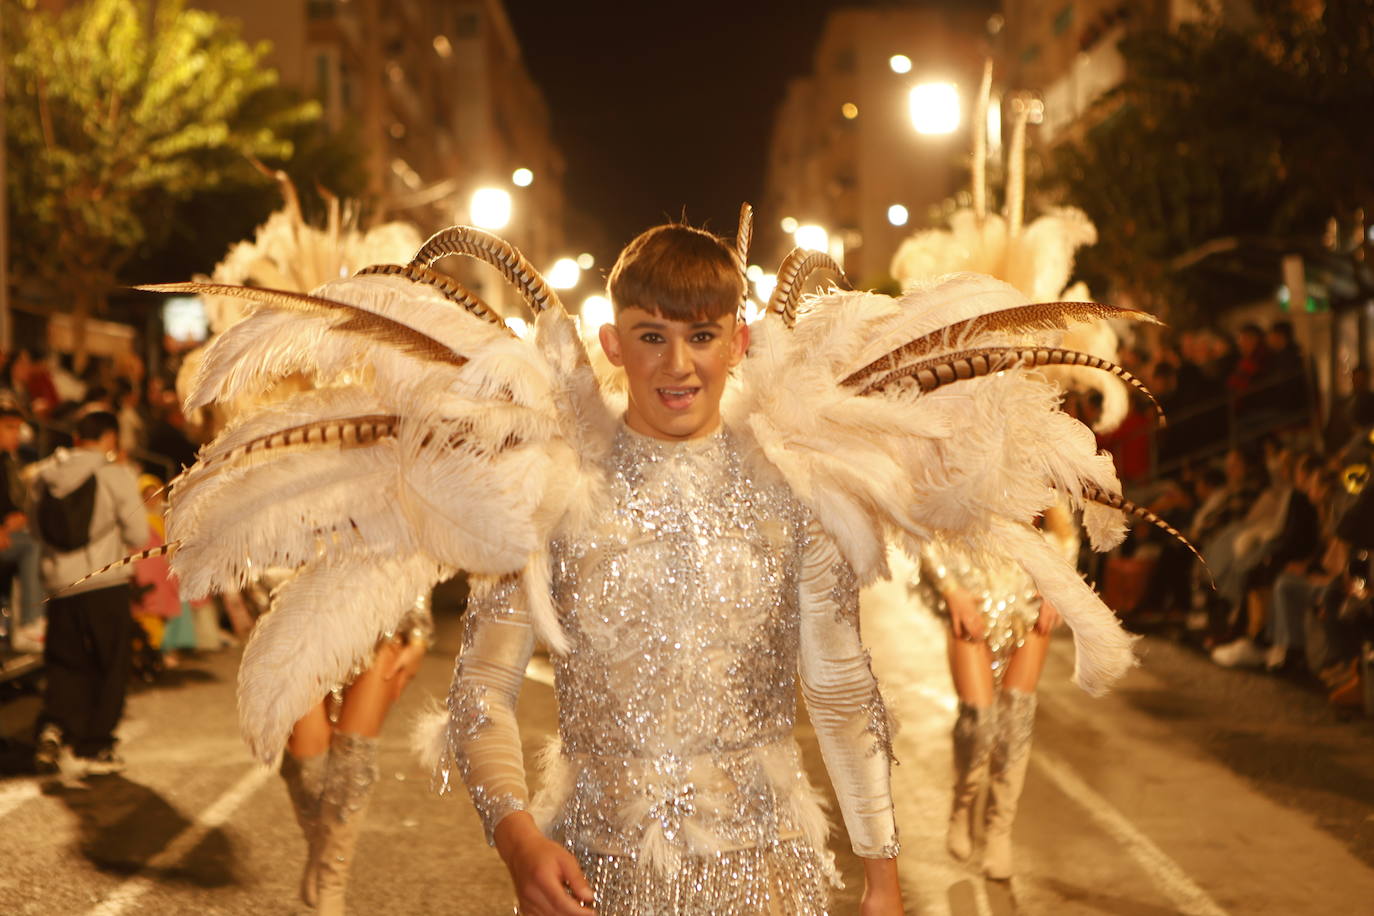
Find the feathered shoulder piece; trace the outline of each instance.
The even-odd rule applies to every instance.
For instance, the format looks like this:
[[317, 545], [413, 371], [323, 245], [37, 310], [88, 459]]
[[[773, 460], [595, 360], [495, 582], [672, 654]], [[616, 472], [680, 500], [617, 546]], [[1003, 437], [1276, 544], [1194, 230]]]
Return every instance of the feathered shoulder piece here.
[[[172, 565], [188, 598], [242, 587], [268, 567], [285, 567], [297, 573], [274, 593], [274, 609], [256, 626], [240, 671], [240, 719], [251, 746], [265, 760], [277, 755], [294, 723], [356, 664], [369, 660], [379, 634], [390, 631], [419, 594], [459, 568], [479, 575], [525, 574], [538, 633], [557, 652], [566, 647], [548, 598], [546, 545], [556, 524], [588, 505], [597, 475], [589, 472], [613, 427], [582, 342], [556, 295], [513, 246], [481, 230], [457, 226], [430, 237], [407, 263], [373, 265], [309, 291], [201, 282], [144, 287], [155, 291], [212, 296], [244, 304], [244, 314], [209, 345], [189, 392], [187, 408], [230, 401], [250, 404], [169, 487], [168, 536]], [[481, 258], [514, 284], [536, 315], [529, 339], [516, 336], [490, 307], [432, 264], [449, 254]], [[293, 381], [286, 396], [267, 397], [286, 379]]]
[[825, 268], [845, 286], [839, 266], [814, 252], [794, 252], [779, 271], [779, 283], [765, 318], [756, 324], [730, 419], [746, 431], [759, 456], [777, 469], [833, 536], [863, 582], [885, 575], [885, 543], [894, 536], [913, 549], [933, 537], [980, 554], [990, 548], [1019, 560], [1074, 629], [1079, 649], [1078, 683], [1097, 693], [1133, 664], [1129, 637], [1093, 592], [1030, 526], [1033, 520], [1061, 497], [1084, 512], [1089, 535], [1098, 550], [1116, 545], [1124, 534], [1123, 510], [1137, 509], [1123, 499], [1110, 456], [1098, 453], [1092, 432], [1059, 409], [1059, 391], [1039, 370], [1045, 366], [1072, 365], [1106, 372], [1149, 394], [1125, 369], [1097, 357], [1056, 345], [1058, 334], [1077, 323], [1100, 319], [1151, 320], [1148, 315], [1091, 302], [1032, 303], [1011, 285], [985, 275], [962, 273], [911, 287], [899, 297], [836, 289], [802, 302], [798, 294], [809, 274]]

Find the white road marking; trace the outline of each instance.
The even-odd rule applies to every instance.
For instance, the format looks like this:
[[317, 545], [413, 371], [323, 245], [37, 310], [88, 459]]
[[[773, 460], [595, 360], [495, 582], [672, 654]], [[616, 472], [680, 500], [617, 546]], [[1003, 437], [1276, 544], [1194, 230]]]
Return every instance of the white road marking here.
[[88, 911], [87, 916], [118, 916], [155, 886], [155, 881], [145, 873], [162, 871], [174, 865], [198, 845], [209, 832], [225, 823], [238, 807], [256, 792], [259, 787], [272, 776], [273, 771], [265, 767], [254, 766], [156, 855], [147, 861], [142, 873], [129, 878], [114, 889], [99, 905]]
[[1080, 805], [1088, 816], [1126, 850], [1129, 855], [1149, 874], [1159, 888], [1180, 911], [1191, 916], [1226, 916], [1226, 912], [1172, 859], [1138, 829], [1105, 798], [1094, 790], [1067, 764], [1051, 752], [1036, 748], [1032, 753], [1031, 763], [1053, 782], [1062, 793]]

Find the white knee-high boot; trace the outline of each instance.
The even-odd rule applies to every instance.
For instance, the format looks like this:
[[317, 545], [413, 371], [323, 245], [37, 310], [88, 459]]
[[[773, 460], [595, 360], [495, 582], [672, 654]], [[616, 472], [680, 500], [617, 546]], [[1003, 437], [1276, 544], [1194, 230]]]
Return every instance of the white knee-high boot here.
[[961, 861], [968, 859], [972, 852], [972, 813], [988, 778], [990, 757], [996, 736], [996, 706], [975, 706], [960, 701], [956, 720], [952, 732], [952, 742], [955, 780], [947, 836], [947, 847], [952, 856]]
[[1012, 855], [1011, 832], [1029, 761], [1036, 708], [1036, 694], [1011, 689], [1002, 691], [999, 697], [997, 741], [991, 757], [989, 797], [986, 826], [986, 842], [983, 862], [984, 872], [989, 878], [1004, 879], [1012, 876]]
[[377, 738], [349, 734], [336, 731], [332, 738], [321, 803], [318, 891], [317, 911], [328, 916], [344, 916], [348, 871], [353, 859], [359, 830], [378, 775]]
[[316, 905], [320, 834], [320, 806], [328, 754], [324, 753], [299, 759], [288, 752], [283, 755], [280, 773], [286, 785], [297, 821], [307, 842], [307, 857], [299, 889], [301, 901], [312, 907]]

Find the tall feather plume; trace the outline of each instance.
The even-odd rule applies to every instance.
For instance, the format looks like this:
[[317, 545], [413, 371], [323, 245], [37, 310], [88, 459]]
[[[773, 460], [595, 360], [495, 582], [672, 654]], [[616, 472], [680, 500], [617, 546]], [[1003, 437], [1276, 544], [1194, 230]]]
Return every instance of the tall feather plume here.
[[739, 266], [744, 292], [737, 313], [737, 319], [742, 321], [744, 313], [744, 304], [748, 297], [748, 280], [747, 275], [749, 250], [751, 245], [753, 229], [753, 208], [748, 202], [744, 202], [741, 206], [735, 241], [735, 251]]
[[519, 250], [503, 239], [483, 230], [468, 226], [455, 226], [440, 230], [430, 237], [415, 254], [410, 263], [427, 268], [444, 257], [452, 255], [464, 255], [484, 262], [498, 269], [507, 280], [513, 284], [536, 315], [549, 308], [563, 308], [557, 295]]
[[843, 289], [849, 290], [853, 288], [840, 265], [825, 252], [796, 248], [786, 256], [779, 269], [777, 282], [767, 308], [769, 312], [781, 315], [787, 327], [795, 326], [798, 305], [806, 283], [817, 270], [826, 270], [835, 275], [837, 284]]
[[1133, 309], [1093, 302], [1044, 302], [1012, 307], [964, 319], [945, 326], [939, 330], [922, 335], [899, 347], [846, 377], [840, 384], [853, 386], [882, 371], [895, 368], [907, 359], [924, 355], [950, 341], [988, 332], [1025, 332], [1068, 328], [1072, 323], [1112, 318], [1159, 324], [1158, 319], [1148, 313]]

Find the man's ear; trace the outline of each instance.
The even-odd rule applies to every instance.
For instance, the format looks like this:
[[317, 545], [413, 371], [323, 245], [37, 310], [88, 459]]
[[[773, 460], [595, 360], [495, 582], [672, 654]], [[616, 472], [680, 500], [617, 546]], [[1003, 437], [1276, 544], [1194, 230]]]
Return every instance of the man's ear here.
[[607, 358], [612, 365], [619, 367], [624, 367], [624, 361], [618, 329], [613, 323], [602, 324], [598, 332], [599, 341]]
[[749, 324], [737, 318], [731, 345], [731, 355], [730, 364], [732, 368], [740, 363], [747, 352], [750, 340], [750, 328]]

